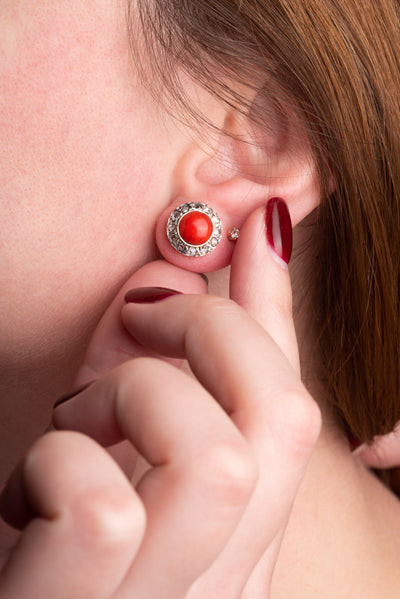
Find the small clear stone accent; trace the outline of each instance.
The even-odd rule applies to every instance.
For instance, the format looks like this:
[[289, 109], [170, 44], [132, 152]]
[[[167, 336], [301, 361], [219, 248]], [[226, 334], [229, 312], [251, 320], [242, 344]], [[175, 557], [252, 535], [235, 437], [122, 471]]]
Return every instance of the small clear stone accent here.
[[240, 236], [240, 230], [236, 227], [234, 227], [229, 230], [227, 235], [229, 240], [234, 241], [238, 240]]

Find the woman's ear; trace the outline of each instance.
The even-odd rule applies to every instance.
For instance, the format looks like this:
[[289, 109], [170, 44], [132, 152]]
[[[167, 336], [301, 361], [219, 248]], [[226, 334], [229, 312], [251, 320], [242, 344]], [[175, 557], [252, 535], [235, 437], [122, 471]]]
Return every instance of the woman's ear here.
[[[210, 272], [224, 267], [230, 263], [235, 242], [227, 237], [232, 228], [240, 228], [250, 213], [273, 197], [282, 197], [289, 207], [294, 226], [301, 221], [319, 204], [320, 196], [318, 180], [307, 138], [297, 123], [281, 114], [276, 113], [272, 127], [262, 131], [251, 124], [250, 119], [230, 111], [226, 116], [224, 127], [213, 144], [206, 147], [192, 144], [180, 158], [174, 172], [174, 195], [168, 208], [162, 213], [157, 224], [156, 237], [159, 250], [166, 260], [183, 268], [196, 272]], [[187, 208], [175, 212], [178, 207], [186, 204], [205, 204], [217, 213], [222, 225], [222, 235], [219, 243], [212, 239], [215, 249], [204, 255], [195, 257], [183, 254], [173, 247], [167, 234], [167, 227], [180, 239], [178, 218]]]

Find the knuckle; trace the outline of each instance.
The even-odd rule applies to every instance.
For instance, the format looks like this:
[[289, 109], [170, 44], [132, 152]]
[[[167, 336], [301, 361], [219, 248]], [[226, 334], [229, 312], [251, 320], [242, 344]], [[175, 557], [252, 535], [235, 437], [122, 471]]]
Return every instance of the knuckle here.
[[321, 425], [321, 413], [318, 406], [305, 389], [297, 389], [285, 392], [285, 409], [281, 411], [277, 428], [278, 434], [283, 444], [291, 454], [301, 459], [309, 455], [317, 442], [320, 433]]
[[258, 477], [257, 463], [249, 447], [243, 442], [217, 442], [209, 446], [202, 456], [200, 462], [200, 468], [197, 472], [204, 478], [206, 488], [213, 498], [226, 504], [237, 505], [246, 503], [254, 490]]
[[134, 493], [129, 494], [124, 491], [119, 493], [114, 489], [106, 488], [93, 491], [76, 502], [72, 511], [72, 515], [78, 536], [84, 545], [98, 551], [123, 549], [134, 543], [138, 543], [143, 537], [146, 524], [146, 517], [144, 507]]

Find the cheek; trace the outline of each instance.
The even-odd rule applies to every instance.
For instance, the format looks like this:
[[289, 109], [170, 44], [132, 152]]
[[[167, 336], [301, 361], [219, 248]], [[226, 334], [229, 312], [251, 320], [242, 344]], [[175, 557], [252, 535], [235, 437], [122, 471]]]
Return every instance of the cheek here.
[[[52, 19], [49, 26], [39, 20], [17, 30], [13, 44], [8, 44], [0, 70], [0, 185], [2, 244], [1, 249], [2, 289], [8, 297], [5, 322], [17, 322], [28, 296], [30, 304], [30, 329], [33, 338], [39, 328], [43, 337], [54, 336], [55, 324], [58, 336], [95, 319], [130, 272], [152, 257], [154, 224], [157, 216], [169, 199], [168, 176], [172, 168], [173, 155], [158, 127], [155, 108], [134, 85], [124, 33], [113, 23], [82, 23], [82, 31], [75, 24]], [[104, 33], [100, 40], [96, 35], [98, 29]], [[21, 335], [26, 333], [21, 322]]]

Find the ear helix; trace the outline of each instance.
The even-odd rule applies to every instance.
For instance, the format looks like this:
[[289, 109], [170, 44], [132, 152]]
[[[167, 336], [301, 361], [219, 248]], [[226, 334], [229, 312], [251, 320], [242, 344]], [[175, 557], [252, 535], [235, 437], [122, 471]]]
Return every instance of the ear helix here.
[[175, 263], [186, 269], [199, 272], [215, 270], [221, 268], [229, 263], [233, 249], [231, 241], [236, 241], [239, 236], [239, 229], [235, 227], [227, 227], [218, 213], [210, 206], [201, 202], [184, 202], [176, 207], [170, 214], [161, 218], [157, 228], [157, 240], [160, 251], [168, 261]]

